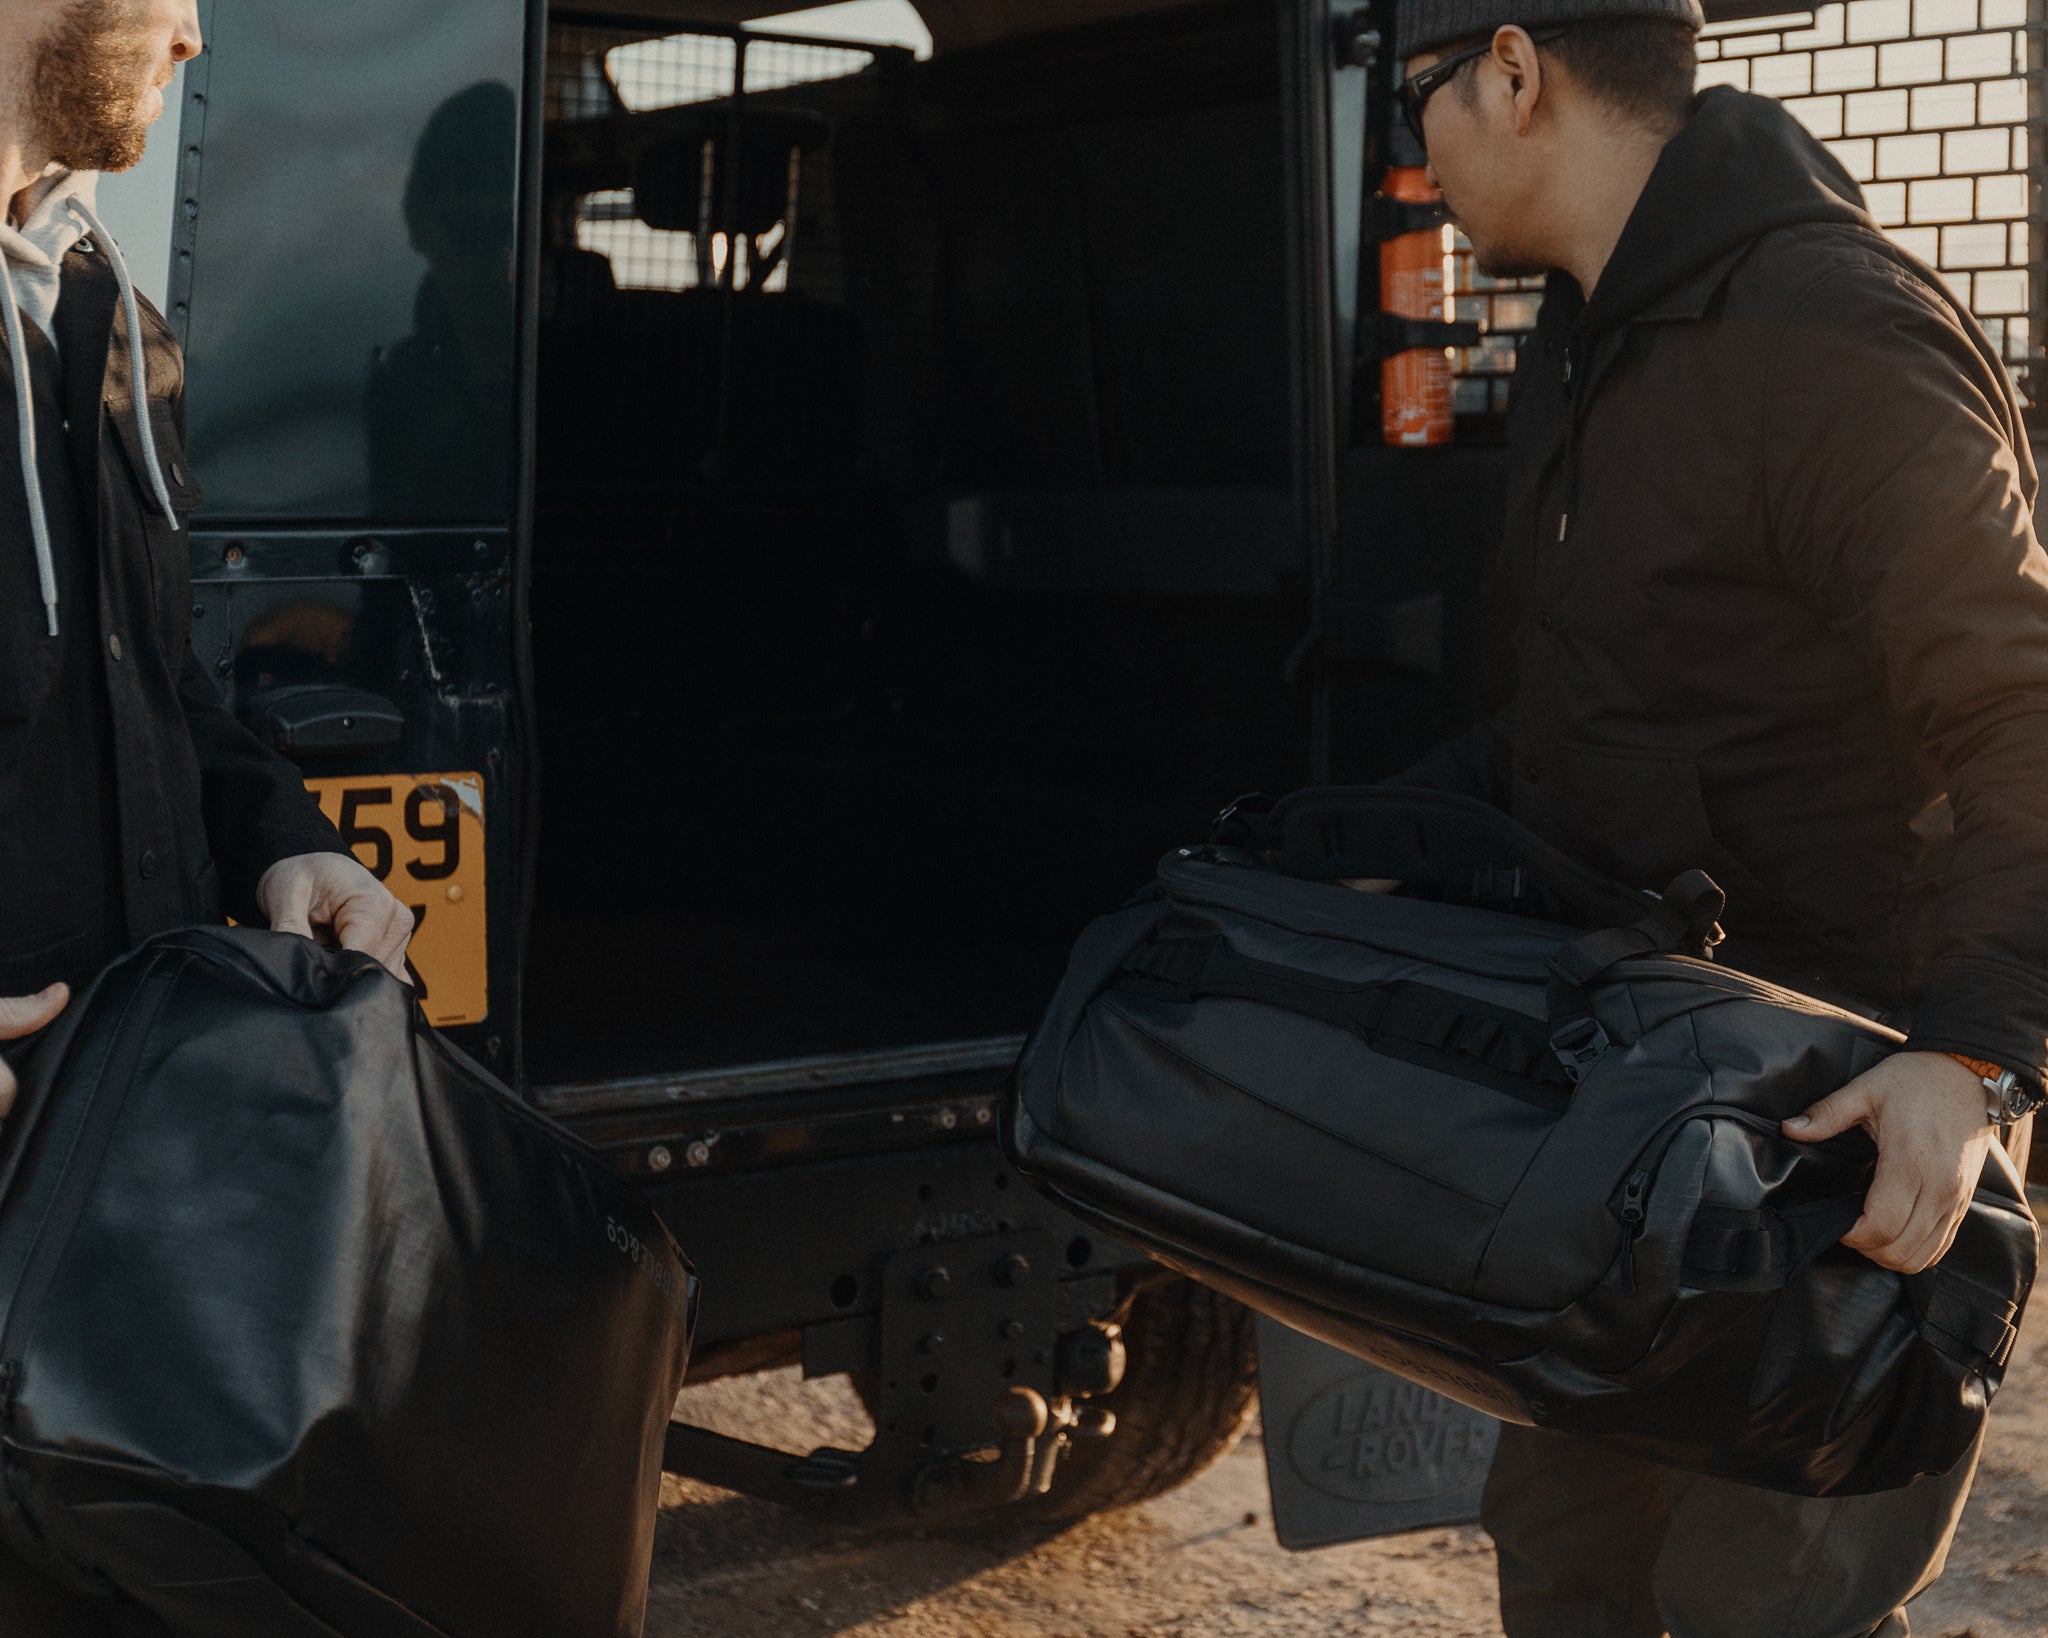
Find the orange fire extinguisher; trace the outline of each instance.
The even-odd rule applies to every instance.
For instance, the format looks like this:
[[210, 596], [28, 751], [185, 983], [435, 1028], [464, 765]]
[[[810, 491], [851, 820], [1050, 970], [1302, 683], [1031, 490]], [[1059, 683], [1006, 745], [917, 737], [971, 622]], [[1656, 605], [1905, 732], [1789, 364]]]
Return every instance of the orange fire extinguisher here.
[[[1405, 350], [1385, 359], [1382, 366], [1383, 431], [1387, 445], [1408, 448], [1449, 445], [1454, 435], [1451, 371], [1447, 350], [1438, 347]], [[1443, 228], [1435, 226], [1394, 237], [1380, 246], [1381, 309], [1391, 316], [1434, 323], [1448, 320]], [[1382, 182], [1382, 195], [1400, 205], [1440, 204], [1443, 194], [1430, 183], [1422, 156], [1403, 140], [1393, 155], [1396, 162]]]

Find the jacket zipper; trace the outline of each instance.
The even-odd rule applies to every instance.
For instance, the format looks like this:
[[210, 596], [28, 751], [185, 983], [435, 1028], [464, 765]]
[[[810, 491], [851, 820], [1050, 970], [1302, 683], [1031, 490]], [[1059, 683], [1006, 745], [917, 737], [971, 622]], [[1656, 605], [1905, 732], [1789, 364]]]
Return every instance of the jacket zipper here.
[[[15, 1400], [25, 1373], [24, 1358], [40, 1308], [50, 1290], [77, 1217], [94, 1182], [125, 1098], [121, 1094], [133, 1077], [151, 1026], [191, 957], [187, 956], [164, 971], [165, 954], [159, 953], [145, 967], [123, 1009], [111, 1046], [91, 1087], [63, 1163], [62, 1177], [45, 1205], [24, 1259], [22, 1278], [0, 1328], [0, 1428], [11, 1424]], [[12, 1506], [11, 1492], [0, 1498], [0, 1505]]]
[[1558, 544], [1567, 542], [1577, 494], [1577, 445], [1579, 413], [1578, 372], [1571, 343], [1565, 345], [1562, 374], [1566, 400], [1566, 435], [1563, 460], [1561, 508], [1556, 537]]

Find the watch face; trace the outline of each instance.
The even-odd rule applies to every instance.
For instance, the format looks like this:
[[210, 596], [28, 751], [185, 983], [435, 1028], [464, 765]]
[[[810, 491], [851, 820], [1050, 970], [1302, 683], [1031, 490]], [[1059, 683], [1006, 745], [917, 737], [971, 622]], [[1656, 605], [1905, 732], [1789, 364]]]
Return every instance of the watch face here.
[[2014, 1122], [2023, 1119], [2042, 1105], [2043, 1098], [2022, 1084], [2014, 1072], [2006, 1071], [1996, 1082], [1988, 1083], [2005, 1122]]

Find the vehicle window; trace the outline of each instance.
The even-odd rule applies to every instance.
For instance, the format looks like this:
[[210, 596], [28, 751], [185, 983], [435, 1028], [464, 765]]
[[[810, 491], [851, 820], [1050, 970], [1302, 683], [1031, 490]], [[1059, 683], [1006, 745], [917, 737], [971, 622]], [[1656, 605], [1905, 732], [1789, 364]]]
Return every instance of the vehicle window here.
[[[558, 29], [550, 79], [550, 118], [563, 123], [683, 110], [748, 96], [851, 79], [872, 69], [879, 53], [861, 46], [692, 32], [616, 45], [617, 34], [605, 29]], [[792, 210], [763, 233], [728, 235], [710, 216], [690, 229], [650, 223], [634, 188], [604, 188], [582, 195], [574, 205], [577, 248], [605, 257], [617, 289], [681, 291], [728, 281], [737, 290], [786, 291], [790, 280], [795, 197], [802, 191], [802, 167], [813, 158], [798, 148], [788, 157]], [[714, 153], [719, 133], [708, 128], [702, 140]], [[837, 10], [878, 11], [865, 3]]]
[[932, 55], [932, 34], [909, 0], [847, 0], [843, 3], [755, 19], [746, 26], [752, 29], [818, 38], [843, 39], [865, 43], [897, 46], [913, 50], [921, 60]]
[[174, 285], [172, 320], [183, 331], [190, 361], [191, 449], [215, 517], [486, 524], [508, 516], [514, 451], [515, 227], [523, 47], [520, 11], [497, 0], [358, 0], [347, 7], [216, 7], [204, 106], [187, 106], [185, 146], [199, 145], [201, 173], [189, 286]]

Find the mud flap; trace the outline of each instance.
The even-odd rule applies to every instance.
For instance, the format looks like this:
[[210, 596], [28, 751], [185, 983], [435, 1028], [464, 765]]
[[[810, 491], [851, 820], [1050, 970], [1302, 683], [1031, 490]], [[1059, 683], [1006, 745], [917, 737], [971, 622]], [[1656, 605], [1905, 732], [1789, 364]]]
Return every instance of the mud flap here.
[[1496, 1421], [1262, 1316], [1258, 1320], [1259, 1378], [1267, 1465], [1276, 1533], [1283, 1548], [1300, 1551], [1431, 1527], [1474, 1522], [1498, 1437]]

